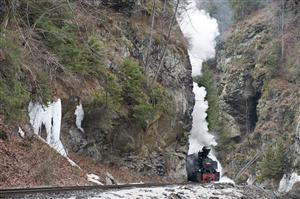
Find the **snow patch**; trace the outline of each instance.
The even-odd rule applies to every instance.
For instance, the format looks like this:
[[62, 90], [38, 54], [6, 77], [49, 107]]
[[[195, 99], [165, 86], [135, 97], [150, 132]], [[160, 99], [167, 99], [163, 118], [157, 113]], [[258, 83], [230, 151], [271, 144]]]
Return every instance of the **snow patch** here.
[[71, 165], [76, 167], [80, 169], [82, 169], [78, 166], [80, 165], [78, 165], [72, 160], [68, 157], [66, 157], [68, 161]]
[[293, 172], [292, 174], [284, 174], [279, 184], [279, 186], [278, 191], [281, 192], [289, 192], [293, 187], [293, 186], [296, 182], [300, 182], [300, 177], [297, 173]]
[[82, 122], [84, 118], [84, 112], [82, 104], [80, 102], [80, 104], [76, 106], [76, 109], [74, 114], [76, 115], [76, 124], [77, 128], [83, 132], [84, 132], [84, 130], [81, 126]]
[[235, 185], [235, 182], [233, 180], [226, 176], [222, 176], [219, 182], [217, 183], [227, 183]]
[[100, 179], [101, 178], [97, 175], [93, 174], [87, 174], [87, 180], [94, 183], [99, 185], [103, 185], [104, 184], [99, 181]]
[[25, 138], [25, 133], [19, 126], [18, 130], [18, 134], [19, 132], [20, 137]]
[[108, 191], [94, 194], [94, 196], [87, 198], [91, 199], [108, 198], [112, 199], [121, 198], [125, 199], [138, 198], [150, 199], [157, 198], [163, 199], [176, 198], [216, 198], [216, 195], [218, 198], [227, 199], [240, 198], [244, 196], [241, 191], [234, 188], [225, 187], [221, 189], [215, 189], [213, 185], [208, 185], [204, 187], [200, 185], [185, 185], [183, 186], [168, 186], [164, 187], [146, 188], [135, 188], [115, 190]]
[[246, 181], [248, 185], [253, 185], [255, 181], [255, 177], [251, 175], [250, 176], [247, 180], [248, 181]]

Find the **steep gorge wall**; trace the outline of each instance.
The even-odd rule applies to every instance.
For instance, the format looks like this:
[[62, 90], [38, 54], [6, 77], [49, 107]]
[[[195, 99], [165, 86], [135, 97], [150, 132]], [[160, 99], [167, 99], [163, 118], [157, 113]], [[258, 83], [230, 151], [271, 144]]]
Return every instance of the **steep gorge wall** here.
[[[3, 92], [1, 106], [8, 108], [2, 112], [1, 116], [9, 121], [14, 118], [8, 109], [16, 109], [14, 104], [7, 104], [13, 98], [21, 99], [17, 103], [18, 109], [13, 111], [26, 131], [31, 132], [27, 127], [26, 108], [29, 101], [47, 102], [58, 98], [62, 99], [62, 141], [67, 151], [89, 156], [98, 161], [117, 164], [131, 168], [143, 174], [151, 175], [170, 176], [181, 180], [185, 180], [185, 159], [187, 151], [188, 133], [191, 128], [192, 120], [191, 116], [194, 103], [194, 96], [192, 92], [192, 84], [191, 69], [183, 37], [176, 22], [170, 26], [173, 13], [172, 5], [163, 1], [156, 1], [154, 29], [151, 29], [152, 5], [149, 1], [75, 1], [69, 4], [63, 2], [24, 0], [14, 2], [6, 1], [0, 7], [5, 11], [2, 16], [1, 43], [1, 88], [14, 90], [21, 89], [22, 93], [7, 95]], [[74, 111], [79, 103], [82, 103], [85, 113], [82, 125], [84, 132], [76, 127]], [[16, 68], [18, 76], [13, 83], [6, 77], [14, 76], [6, 70], [4, 63]], [[153, 38], [150, 46], [149, 43], [151, 30]], [[168, 37], [169, 27], [171, 27], [170, 39]], [[17, 125], [14, 121], [10, 124]]]
[[[278, 181], [284, 173], [295, 171], [299, 172], [299, 162], [297, 156], [299, 116], [300, 112], [299, 87], [300, 72], [299, 49], [300, 44], [299, 31], [299, 16], [300, 8], [299, 1], [268, 1], [254, 9], [246, 16], [233, 20], [234, 24], [220, 36], [217, 46], [216, 59], [204, 63], [204, 76], [212, 76], [215, 81], [211, 82], [208, 99], [214, 102], [211, 107], [211, 112], [218, 112], [207, 118], [215, 123], [210, 123], [210, 130], [216, 132], [218, 139], [218, 154], [228, 175], [235, 178], [237, 173], [258, 154], [258, 159], [243, 173], [236, 180], [243, 183], [251, 174], [261, 181], [275, 180], [278, 186]], [[242, 8], [245, 2], [239, 1], [242, 5], [238, 6], [237, 0], [235, 8]]]

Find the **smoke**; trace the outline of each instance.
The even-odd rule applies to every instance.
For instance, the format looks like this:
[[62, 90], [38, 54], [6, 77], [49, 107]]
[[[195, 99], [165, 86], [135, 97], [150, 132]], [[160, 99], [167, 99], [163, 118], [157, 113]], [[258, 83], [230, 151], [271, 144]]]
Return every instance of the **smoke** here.
[[[189, 53], [190, 59], [192, 66], [192, 70], [193, 76], [201, 75], [201, 68], [203, 60], [211, 58], [215, 56], [215, 52], [216, 38], [219, 35], [218, 26], [216, 19], [212, 18], [203, 10], [197, 9], [196, 0], [188, 0], [188, 5], [185, 9], [181, 8], [180, 12], [180, 16], [178, 18], [182, 32], [189, 42]], [[204, 87], [199, 87], [196, 82], [192, 85], [194, 86], [193, 91], [195, 94], [195, 100], [196, 100], [193, 113], [193, 124], [189, 139], [189, 149], [188, 154], [192, 154], [197, 152], [202, 149], [203, 146], [216, 146], [217, 143], [213, 135], [210, 134], [208, 130], [208, 123], [206, 120], [207, 115], [208, 103], [205, 99], [206, 91]], [[210, 151], [209, 157], [218, 163], [218, 170], [222, 176], [222, 167], [214, 154], [214, 151]], [[220, 182], [227, 182], [234, 183], [232, 180], [226, 177], [221, 177]], [[188, 161], [186, 166], [190, 167], [193, 163]]]
[[[185, 9], [181, 10], [180, 21], [180, 26], [185, 37], [188, 38], [189, 44], [189, 51], [190, 59], [192, 67], [193, 76], [201, 75], [201, 67], [203, 60], [214, 57], [215, 53], [215, 45], [216, 43], [215, 38], [219, 35], [217, 21], [209, 16], [204, 10], [197, 9], [195, 0], [189, 0], [188, 5]], [[208, 103], [209, 102], [205, 101], [206, 91], [204, 87], [199, 87], [195, 82], [193, 90], [195, 94], [196, 103], [195, 104], [193, 114], [193, 125], [189, 139], [189, 154], [197, 152], [205, 145], [210, 145], [214, 146], [217, 145], [213, 135], [209, 134], [208, 129], [208, 124], [206, 120], [207, 114], [206, 112], [208, 108]]]
[[215, 38], [219, 35], [218, 26], [216, 19], [210, 17], [209, 14], [202, 10], [197, 9], [195, 0], [189, 0], [187, 8], [181, 10], [180, 23], [181, 28], [184, 35], [189, 41], [189, 53], [190, 59], [192, 66], [193, 76], [201, 75], [201, 67], [203, 60], [214, 57], [215, 53], [215, 45], [216, 43]]
[[233, 22], [233, 12], [230, 6], [230, 4], [228, 0], [194, 0], [196, 1], [196, 5], [199, 10], [203, 10], [201, 9], [208, 11], [210, 15], [211, 16], [217, 19], [219, 31], [222, 33], [229, 29]]
[[193, 116], [193, 124], [191, 132], [189, 139], [189, 152], [187, 153], [191, 154], [199, 151], [204, 146], [210, 145], [214, 146], [217, 145], [213, 135], [209, 134], [208, 129], [208, 124], [206, 120], [207, 114], [206, 112], [208, 108], [208, 103], [209, 102], [205, 101], [206, 91], [204, 87], [199, 87], [195, 82], [193, 91], [195, 94], [195, 98], [196, 102], [194, 107]]

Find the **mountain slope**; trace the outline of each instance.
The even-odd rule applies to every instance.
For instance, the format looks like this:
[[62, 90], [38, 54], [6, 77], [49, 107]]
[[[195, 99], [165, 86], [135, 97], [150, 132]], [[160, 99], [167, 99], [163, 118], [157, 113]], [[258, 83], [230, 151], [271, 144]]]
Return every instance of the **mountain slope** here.
[[[247, 5], [247, 1], [228, 1], [235, 2], [232, 8], [233, 16], [235, 16], [234, 23], [221, 37], [217, 45], [216, 59], [204, 63], [204, 76], [213, 76], [214, 80], [208, 90], [210, 94], [208, 100], [214, 102], [209, 111], [215, 113], [209, 117], [211, 131], [217, 132], [219, 145], [218, 149], [219, 155], [228, 174], [239, 182], [245, 182], [249, 176], [256, 176], [257, 182], [274, 182], [277, 187], [284, 173], [299, 172], [298, 148], [300, 92], [299, 87], [300, 68], [299, 55], [299, 14], [300, 8], [299, 1], [257, 1], [255, 5]], [[254, 162], [245, 168], [249, 161]], [[243, 168], [244, 172], [239, 173]]]
[[[90, 0], [72, 1], [55, 1], [19, 0], [17, 1], [2, 1], [0, 5], [1, 10], [0, 73], [1, 77], [0, 86], [0, 117], [11, 127], [21, 126], [28, 136], [32, 134], [27, 113], [27, 108], [30, 101], [44, 104], [61, 99], [62, 109], [61, 140], [67, 151], [90, 157], [100, 162], [117, 164], [148, 175], [170, 176], [179, 180], [185, 180], [185, 156], [187, 152], [187, 138], [192, 122], [191, 115], [194, 103], [192, 88], [191, 68], [182, 35], [174, 17], [172, 4], [157, 0], [155, 6], [147, 1], [126, 1], [94, 1]], [[84, 116], [80, 129], [77, 124], [75, 112], [82, 103]], [[4, 134], [11, 135], [16, 131], [3, 129]], [[46, 138], [46, 131], [41, 127], [40, 136]], [[153, 14], [155, 20], [152, 27]]]

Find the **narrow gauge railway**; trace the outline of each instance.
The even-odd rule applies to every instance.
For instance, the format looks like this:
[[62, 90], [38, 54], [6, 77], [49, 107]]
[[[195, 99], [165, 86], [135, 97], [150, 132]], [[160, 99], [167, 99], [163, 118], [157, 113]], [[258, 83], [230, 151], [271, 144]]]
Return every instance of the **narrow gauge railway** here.
[[138, 188], [163, 187], [161, 186], [182, 186], [186, 185], [197, 184], [198, 183], [189, 182], [185, 183], [154, 183], [138, 184], [134, 184], [112, 185], [103, 185], [81, 186], [76, 186], [54, 187], [47, 187], [25, 188], [14, 188], [0, 189], [0, 198], [2, 199], [3, 198], [20, 195], [39, 194], [60, 193], [64, 193], [76, 191], [103, 191], [117, 189]]

